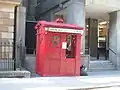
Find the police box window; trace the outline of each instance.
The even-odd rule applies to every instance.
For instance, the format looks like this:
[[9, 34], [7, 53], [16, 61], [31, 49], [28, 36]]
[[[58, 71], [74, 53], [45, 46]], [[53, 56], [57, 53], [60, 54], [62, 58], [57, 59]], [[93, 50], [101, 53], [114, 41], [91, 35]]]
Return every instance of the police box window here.
[[74, 58], [75, 56], [75, 47], [76, 49], [75, 44], [76, 35], [75, 35], [70, 34], [66, 36], [67, 47], [66, 50], [66, 58]]

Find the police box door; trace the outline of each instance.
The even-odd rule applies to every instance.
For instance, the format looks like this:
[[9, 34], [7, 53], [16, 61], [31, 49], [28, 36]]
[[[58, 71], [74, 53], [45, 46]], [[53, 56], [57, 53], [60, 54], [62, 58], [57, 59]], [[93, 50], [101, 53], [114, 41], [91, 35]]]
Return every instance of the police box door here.
[[62, 49], [61, 54], [61, 72], [67, 75], [75, 75], [76, 71], [76, 58], [75, 60], [76, 54], [76, 35], [74, 34], [63, 34], [61, 35], [62, 39], [61, 37], [62, 44], [62, 48], [60, 49]]
[[50, 70], [45, 72], [48, 72], [53, 73], [55, 75], [56, 74], [60, 74], [60, 67], [61, 63], [60, 65], [61, 61], [61, 34], [59, 33], [54, 33], [50, 32], [45, 36], [47, 36], [46, 41], [47, 41], [47, 45], [46, 46], [47, 52], [45, 52], [46, 54], [46, 59], [44, 60], [47, 60], [46, 63], [47, 61], [46, 65], [47, 63], [46, 67], [47, 65], [46, 70]]

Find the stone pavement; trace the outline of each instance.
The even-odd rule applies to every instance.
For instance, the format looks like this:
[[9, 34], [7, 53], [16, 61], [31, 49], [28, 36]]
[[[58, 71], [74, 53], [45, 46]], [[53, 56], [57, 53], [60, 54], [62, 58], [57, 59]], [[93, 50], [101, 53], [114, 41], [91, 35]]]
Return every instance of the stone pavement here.
[[1, 78], [0, 81], [0, 90], [41, 90], [39, 89], [44, 90], [66, 90], [70, 89], [75, 90], [75, 89], [82, 90], [107, 90], [108, 87], [109, 89], [109, 90], [120, 90], [120, 89], [110, 89], [111, 88], [119, 88], [120, 84], [120, 71], [107, 71], [105, 72], [89, 72], [89, 76], [81, 77], [39, 77], [18, 79], [16, 78], [11, 79], [6, 78], [5, 80], [5, 78]]

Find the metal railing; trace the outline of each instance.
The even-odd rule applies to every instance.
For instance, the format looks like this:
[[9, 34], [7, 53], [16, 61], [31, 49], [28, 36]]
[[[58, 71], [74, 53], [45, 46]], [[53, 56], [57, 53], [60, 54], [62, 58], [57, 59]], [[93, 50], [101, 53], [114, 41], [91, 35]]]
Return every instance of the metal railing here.
[[13, 44], [8, 40], [9, 41], [1, 40], [0, 43], [0, 71], [10, 71], [16, 69], [14, 67], [15, 63], [15, 59], [13, 57]]
[[113, 52], [111, 53], [114, 54], [114, 58], [112, 58], [111, 62], [115, 65], [116, 69], [119, 69], [120, 65], [119, 67], [119, 62], [118, 61], [120, 58], [120, 54], [115, 52], [113, 49], [109, 48], [109, 51]]
[[[26, 52], [26, 47], [24, 46], [22, 46], [21, 41], [18, 42], [20, 43], [15, 46], [13, 43], [13, 40], [11, 39], [0, 39], [0, 71], [13, 71], [17, 69], [18, 68], [23, 68], [21, 67], [25, 64], [24, 63]], [[15, 52], [15, 57], [14, 55]]]

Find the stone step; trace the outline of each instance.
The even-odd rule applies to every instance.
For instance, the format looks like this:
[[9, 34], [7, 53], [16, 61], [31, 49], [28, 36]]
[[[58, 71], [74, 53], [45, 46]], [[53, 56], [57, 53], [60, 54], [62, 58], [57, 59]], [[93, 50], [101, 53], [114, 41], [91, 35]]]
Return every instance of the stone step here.
[[90, 61], [90, 65], [111, 65], [113, 64], [109, 61]]
[[90, 67], [113, 67], [113, 65], [111, 64], [98, 64], [94, 65], [90, 64]]
[[0, 71], [0, 78], [30, 78], [30, 72], [28, 71]]
[[116, 70], [116, 68], [103, 68], [105, 69], [101, 68], [103, 69], [99, 68], [90, 68], [92, 69], [87, 70], [91, 72], [92, 71], [105, 71]]
[[103, 70], [115, 70], [116, 69], [114, 65], [109, 61], [90, 61], [89, 69], [90, 71]]
[[108, 67], [102, 68], [104, 67], [93, 68], [93, 67], [89, 69], [93, 69], [91, 70], [96, 69], [108, 70], [106, 69], [114, 70], [115, 69], [114, 65], [113, 67]]

